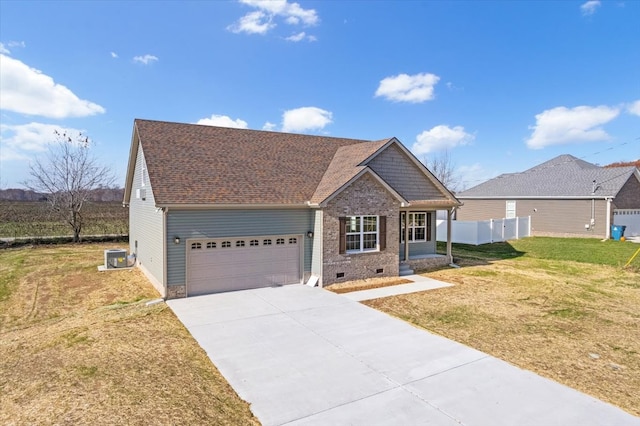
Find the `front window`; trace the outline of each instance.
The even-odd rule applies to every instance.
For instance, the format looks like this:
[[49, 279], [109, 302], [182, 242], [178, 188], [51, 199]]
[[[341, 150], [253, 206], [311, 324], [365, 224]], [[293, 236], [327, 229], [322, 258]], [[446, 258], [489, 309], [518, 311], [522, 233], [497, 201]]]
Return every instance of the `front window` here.
[[[400, 228], [401, 241], [404, 242], [405, 238], [405, 227], [408, 226], [408, 242], [422, 242], [431, 240], [430, 230], [431, 214], [426, 212], [401, 212], [401, 224]], [[406, 220], [408, 215], [408, 221]]]
[[378, 216], [351, 216], [346, 218], [346, 227], [345, 231], [346, 243], [346, 251], [352, 253], [378, 250], [378, 246], [379, 236], [378, 231], [379, 227], [378, 220]]

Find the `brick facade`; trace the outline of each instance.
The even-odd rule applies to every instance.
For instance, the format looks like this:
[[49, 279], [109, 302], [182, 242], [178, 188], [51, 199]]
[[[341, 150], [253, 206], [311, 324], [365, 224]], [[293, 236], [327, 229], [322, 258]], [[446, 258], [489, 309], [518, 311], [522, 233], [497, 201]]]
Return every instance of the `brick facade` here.
[[[322, 282], [323, 286], [339, 282], [366, 278], [398, 276], [399, 272], [399, 239], [398, 230], [400, 202], [382, 185], [369, 174], [365, 174], [359, 179], [332, 199], [323, 210], [323, 267]], [[386, 249], [382, 251], [352, 254], [339, 254], [339, 217], [369, 215], [386, 216]], [[336, 278], [339, 273], [345, 274], [340, 278]], [[383, 269], [382, 273], [377, 273], [377, 269]]]

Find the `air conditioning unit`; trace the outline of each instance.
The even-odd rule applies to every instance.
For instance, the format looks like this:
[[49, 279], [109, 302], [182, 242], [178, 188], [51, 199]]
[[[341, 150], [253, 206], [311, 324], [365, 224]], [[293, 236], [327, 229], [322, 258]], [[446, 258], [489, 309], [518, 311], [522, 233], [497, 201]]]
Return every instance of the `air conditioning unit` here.
[[127, 267], [127, 251], [123, 249], [110, 249], [104, 251], [105, 268], [110, 269]]

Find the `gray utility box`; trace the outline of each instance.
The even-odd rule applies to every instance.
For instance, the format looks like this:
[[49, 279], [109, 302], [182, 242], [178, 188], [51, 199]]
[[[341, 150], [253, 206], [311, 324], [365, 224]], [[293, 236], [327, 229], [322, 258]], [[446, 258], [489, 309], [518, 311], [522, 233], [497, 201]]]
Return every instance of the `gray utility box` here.
[[127, 267], [127, 251], [123, 249], [110, 249], [104, 251], [105, 265], [106, 269], [121, 268]]

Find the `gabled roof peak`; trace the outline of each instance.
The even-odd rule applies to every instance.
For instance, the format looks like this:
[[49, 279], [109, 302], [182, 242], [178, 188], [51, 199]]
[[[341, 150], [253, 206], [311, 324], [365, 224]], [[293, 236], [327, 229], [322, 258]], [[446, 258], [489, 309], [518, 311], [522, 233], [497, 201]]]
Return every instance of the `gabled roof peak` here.
[[563, 154], [549, 160], [545, 162], [535, 166], [525, 171], [526, 172], [542, 171], [551, 167], [562, 167], [577, 170], [596, 169], [601, 168], [594, 164], [587, 162], [569, 154]]
[[459, 198], [484, 198], [529, 197], [535, 198], [590, 197], [614, 197], [633, 173], [638, 173], [636, 167], [604, 168], [577, 158], [571, 155], [561, 155], [525, 171], [518, 173], [504, 174], [457, 194]]

